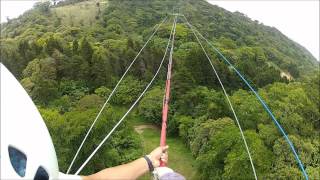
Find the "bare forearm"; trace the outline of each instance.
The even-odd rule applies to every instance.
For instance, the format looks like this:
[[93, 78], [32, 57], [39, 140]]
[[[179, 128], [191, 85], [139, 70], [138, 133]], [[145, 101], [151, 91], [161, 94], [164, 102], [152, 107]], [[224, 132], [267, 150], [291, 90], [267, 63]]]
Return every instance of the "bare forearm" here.
[[[166, 147], [159, 147], [155, 149], [148, 155], [147, 154], [146, 158], [147, 159], [141, 158], [134, 161], [130, 163], [110, 168], [105, 169], [95, 174], [87, 176], [82, 176], [82, 180], [119, 180], [136, 179], [148, 171], [149, 171], [149, 166], [154, 168], [159, 167], [160, 163], [160, 159], [161, 160], [166, 163], [167, 163], [168, 159], [168, 154], [167, 152], [168, 146], [164, 146]], [[148, 163], [147, 160], [145, 160], [148, 159]]]
[[114, 167], [105, 169], [95, 174], [88, 176], [81, 177], [84, 179], [82, 180], [101, 180], [99, 179], [107, 180], [126, 179], [136, 179], [140, 176], [147, 172], [149, 170], [148, 165], [145, 159], [144, 158], [140, 158], [130, 163]]

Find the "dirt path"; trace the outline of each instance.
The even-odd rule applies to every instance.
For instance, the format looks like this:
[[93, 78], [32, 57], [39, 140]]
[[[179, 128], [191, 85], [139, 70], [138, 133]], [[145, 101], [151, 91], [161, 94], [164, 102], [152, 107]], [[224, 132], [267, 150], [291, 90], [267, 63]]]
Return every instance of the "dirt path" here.
[[153, 125], [142, 124], [144, 125], [140, 125], [134, 126], [134, 129], [137, 133], [142, 134], [144, 129], [154, 129], [154, 130], [159, 129], [157, 126]]

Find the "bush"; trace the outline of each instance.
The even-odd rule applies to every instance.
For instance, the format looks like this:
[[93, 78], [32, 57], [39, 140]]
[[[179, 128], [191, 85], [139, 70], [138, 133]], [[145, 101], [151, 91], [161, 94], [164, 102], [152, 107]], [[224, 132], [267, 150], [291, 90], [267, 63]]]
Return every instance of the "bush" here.
[[178, 108], [180, 113], [182, 114], [189, 115], [193, 117], [206, 116], [209, 118], [215, 119], [223, 117], [228, 114], [230, 113], [229, 108], [226, 103], [224, 95], [222, 93], [218, 92], [213, 89], [209, 89], [206, 87], [202, 87], [200, 86], [188, 92], [179, 99], [177, 105], [178, 103]]
[[162, 121], [162, 109], [163, 95], [164, 91], [160, 87], [156, 87], [146, 93], [145, 97], [142, 99], [140, 103], [139, 102], [138, 111], [139, 115], [141, 115], [143, 119], [149, 122], [156, 123], [154, 124], [160, 125]]
[[193, 119], [189, 116], [175, 116], [175, 118], [179, 123], [179, 135], [184, 141], [184, 142], [188, 144], [189, 143], [191, 139], [189, 135], [191, 127], [192, 128], [194, 124], [194, 119]]
[[53, 108], [58, 109], [59, 113], [63, 113], [62, 114], [71, 110], [72, 106], [73, 106], [73, 102], [71, 100], [69, 96], [65, 95], [55, 100], [49, 105], [53, 107]]
[[98, 88], [94, 91], [96, 95], [97, 94], [99, 96], [103, 98], [107, 98], [111, 93], [112, 91], [104, 86], [102, 86]]
[[96, 109], [102, 106], [103, 102], [103, 100], [100, 96], [93, 94], [89, 95], [87, 95], [80, 99], [78, 103], [77, 108], [80, 110], [92, 109], [92, 108]]
[[61, 95], [68, 95], [72, 100], [77, 101], [79, 100], [89, 92], [89, 88], [87, 87], [86, 86], [84, 82], [80, 81], [70, 80], [66, 80], [64, 79], [60, 81], [59, 87], [59, 91]]
[[133, 77], [132, 76], [128, 76], [130, 77], [125, 78], [118, 87], [118, 88], [113, 97], [112, 99], [111, 97], [111, 102], [116, 105], [128, 105], [134, 102], [142, 92], [143, 86], [142, 82], [141, 82]]

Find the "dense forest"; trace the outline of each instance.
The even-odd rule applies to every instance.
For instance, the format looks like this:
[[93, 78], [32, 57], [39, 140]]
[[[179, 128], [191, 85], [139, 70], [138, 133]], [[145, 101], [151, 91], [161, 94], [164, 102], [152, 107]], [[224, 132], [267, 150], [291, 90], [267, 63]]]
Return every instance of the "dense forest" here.
[[[276, 29], [253, 20], [239, 12], [232, 13], [202, 0], [186, 0], [182, 1], [162, 0], [64, 0], [66, 1], [36, 3], [34, 7], [19, 17], [1, 25], [1, 60], [19, 80], [38, 107], [48, 127], [56, 149], [60, 171], [65, 172], [92, 121], [115, 85], [154, 29], [166, 15], [169, 19], [162, 25], [118, 88], [82, 150], [74, 166], [78, 168], [140, 94], [155, 72], [163, 56], [173, 22], [172, 12], [184, 13], [188, 20], [225, 55], [250, 82], [268, 104], [294, 144], [306, 169], [310, 179], [320, 179], [320, 148], [319, 135], [320, 129], [319, 62], [302, 46], [291, 40]], [[198, 179], [253, 179], [252, 169], [238, 128], [219, 84], [200, 46], [183, 19], [179, 17], [177, 25], [173, 59], [172, 93], [168, 126], [169, 136], [180, 137], [194, 158]], [[205, 46], [226, 88], [238, 116], [249, 146], [259, 179], [303, 179], [302, 174], [288, 145], [258, 101], [236, 74], [229, 68], [209, 46]], [[130, 161], [142, 156], [142, 142], [129, 121], [136, 118], [159, 126], [161, 122], [161, 113], [166, 71], [166, 63], [154, 84], [138, 105], [111, 138], [88, 164], [81, 174], [89, 174], [105, 168]]]

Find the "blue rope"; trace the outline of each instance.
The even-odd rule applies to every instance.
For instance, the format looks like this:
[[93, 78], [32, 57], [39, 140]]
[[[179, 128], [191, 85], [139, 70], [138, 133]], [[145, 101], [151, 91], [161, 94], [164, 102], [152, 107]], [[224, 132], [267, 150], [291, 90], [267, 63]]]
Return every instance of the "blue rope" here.
[[304, 166], [297, 153], [295, 148], [293, 144], [284, 130], [275, 117], [270, 109], [265, 102], [258, 93], [258, 92], [254, 90], [254, 89], [250, 84], [243, 76], [227, 59], [220, 51], [216, 48], [205, 38], [197, 31], [203, 39], [205, 39], [208, 44], [215, 50], [232, 69], [234, 69], [237, 74], [245, 83], [255, 95], [258, 99], [264, 108], [272, 119], [275, 124], [285, 138], [291, 149], [294, 154], [295, 158], [298, 163], [301, 170], [306, 180], [308, 180], [309, 179], [307, 174], [304, 168]]

